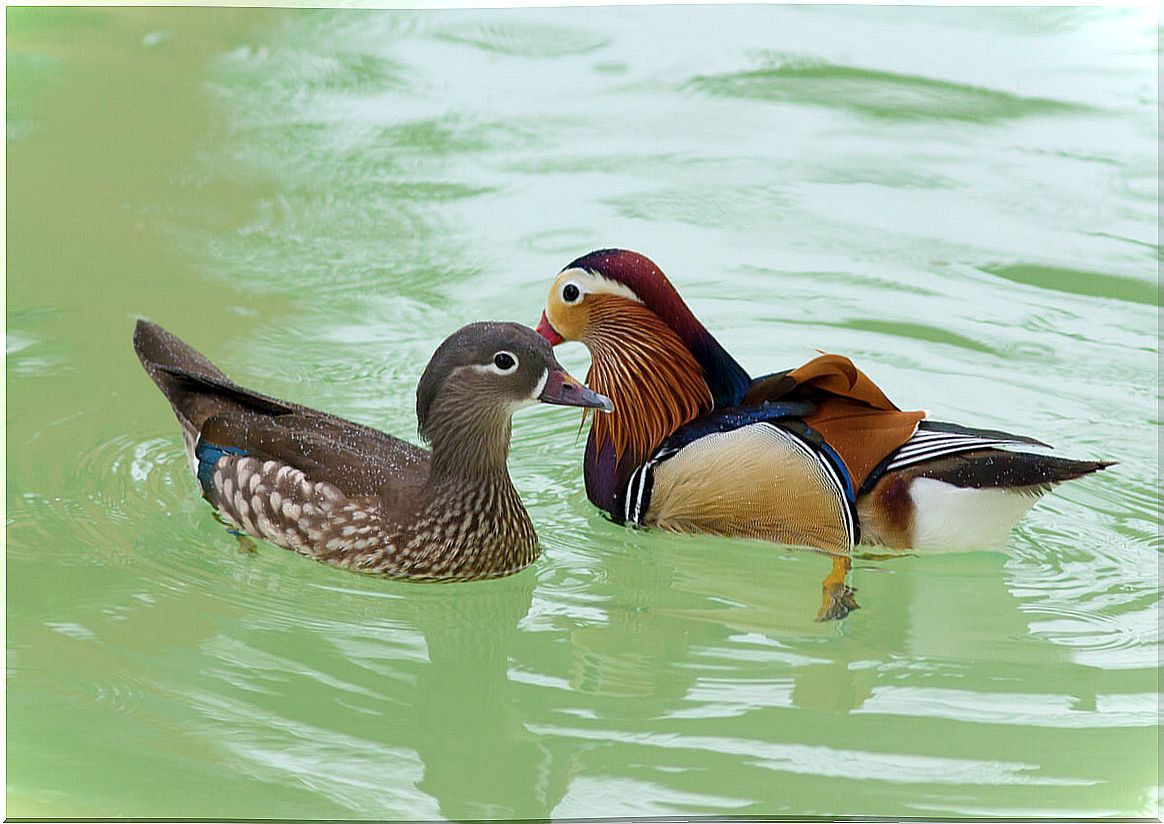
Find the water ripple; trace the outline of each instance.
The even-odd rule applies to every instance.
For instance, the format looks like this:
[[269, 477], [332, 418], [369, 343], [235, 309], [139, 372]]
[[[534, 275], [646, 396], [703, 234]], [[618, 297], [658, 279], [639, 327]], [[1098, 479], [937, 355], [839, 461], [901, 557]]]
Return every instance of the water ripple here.
[[188, 690], [182, 695], [207, 722], [201, 731], [206, 743], [227, 758], [233, 768], [259, 781], [290, 782], [304, 785], [354, 815], [377, 815], [392, 817], [405, 808], [418, 818], [440, 818], [440, 813], [432, 798], [417, 788], [424, 771], [414, 750], [386, 745], [358, 735], [343, 733], [270, 712], [258, 704], [202, 691]]
[[1080, 710], [1077, 697], [1066, 694], [1018, 693], [985, 692], [946, 688], [888, 685], [875, 688], [870, 698], [852, 712], [899, 716], [944, 718], [966, 723], [995, 724], [1065, 728], [1154, 727], [1157, 722], [1157, 696], [1151, 693], [1102, 696], [1097, 697], [1103, 706], [1097, 711]]
[[749, 186], [731, 187], [706, 185], [642, 192], [609, 199], [608, 203], [622, 216], [647, 221], [665, 220], [705, 227], [720, 227], [743, 228], [779, 223], [783, 212], [789, 209], [793, 201], [789, 193], [775, 186]]
[[780, 772], [838, 777], [868, 781], [915, 784], [1066, 786], [1093, 786], [1099, 782], [1090, 779], [1039, 775], [1040, 765], [1032, 763], [955, 758], [775, 743], [722, 736], [703, 736], [672, 733], [636, 733], [563, 727], [554, 725], [536, 725], [530, 729], [543, 734], [597, 740], [614, 740], [643, 747], [698, 750], [723, 756], [743, 757], [749, 764]]
[[490, 52], [501, 54], [534, 58], [550, 58], [586, 54], [599, 50], [609, 44], [610, 38], [595, 31], [589, 31], [581, 28], [532, 23], [513, 23], [495, 22], [454, 25], [435, 30], [432, 34], [434, 38], [452, 43], [466, 44]]
[[1014, 95], [1006, 92], [925, 77], [832, 64], [817, 60], [797, 58], [781, 60], [763, 68], [724, 74], [698, 76], [689, 81], [688, 87], [711, 95], [815, 106], [827, 106], [878, 118], [900, 120], [953, 120], [987, 122], [1035, 115], [1082, 111], [1081, 106], [1060, 101]]
[[1011, 282], [1078, 295], [1127, 301], [1154, 306], [1158, 304], [1159, 294], [1157, 285], [1144, 280], [1099, 272], [1025, 263], [1015, 263], [1004, 265], [983, 266], [982, 270]]

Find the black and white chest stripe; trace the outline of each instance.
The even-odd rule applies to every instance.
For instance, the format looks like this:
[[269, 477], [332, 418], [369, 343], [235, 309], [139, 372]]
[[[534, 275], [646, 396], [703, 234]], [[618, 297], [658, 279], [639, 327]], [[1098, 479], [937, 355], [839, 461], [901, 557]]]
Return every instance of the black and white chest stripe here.
[[627, 523], [642, 525], [645, 513], [649, 510], [653, 479], [654, 468], [661, 462], [677, 454], [680, 448], [664, 446], [655, 452], [650, 459], [633, 471], [629, 477], [623, 496], [623, 520]]

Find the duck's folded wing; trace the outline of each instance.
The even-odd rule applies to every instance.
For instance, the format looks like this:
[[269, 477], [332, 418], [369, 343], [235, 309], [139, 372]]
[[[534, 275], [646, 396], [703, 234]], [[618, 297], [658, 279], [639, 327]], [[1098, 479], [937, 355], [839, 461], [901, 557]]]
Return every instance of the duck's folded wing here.
[[860, 487], [870, 472], [888, 456], [911, 438], [925, 415], [924, 411], [902, 411], [847, 357], [826, 353], [795, 369], [764, 376], [755, 380], [744, 397], [744, 403], [751, 404], [766, 402], [801, 400], [811, 401], [816, 408], [803, 418], [839, 455], [848, 469], [856, 486]]
[[925, 417], [925, 412], [875, 409], [861, 402], [846, 398], [833, 398], [819, 402], [815, 411], [804, 419], [837, 453], [848, 468], [855, 486], [859, 489], [873, 470], [890, 454], [907, 442], [914, 434], [920, 421]]
[[426, 450], [370, 427], [244, 389], [226, 379], [190, 373], [180, 369], [163, 367], [172, 404], [189, 409], [198, 425], [199, 440], [214, 447], [257, 458], [276, 461], [297, 468], [313, 480], [330, 482], [349, 495], [376, 494], [401, 482], [427, 478], [429, 454]]
[[948, 423], [927, 420], [919, 425], [918, 432], [886, 460], [885, 471], [892, 471], [955, 454], [996, 447], [1024, 447], [1031, 446], [1050, 449], [1050, 445], [1033, 438], [995, 430], [979, 429]]
[[197, 404], [204, 414], [201, 418], [196, 414], [186, 414], [193, 424], [200, 425], [203, 420], [221, 409], [233, 407], [269, 414], [284, 414], [312, 410], [246, 389], [234, 383], [224, 375], [205, 374], [177, 366], [151, 364], [150, 373], [174, 406], [182, 412], [194, 412], [189, 407]]
[[804, 398], [811, 400], [813, 395], [843, 397], [863, 403], [873, 408], [889, 411], [900, 411], [877, 386], [845, 356], [833, 354], [823, 354], [794, 369], [775, 373], [755, 379], [745, 394], [742, 404], [753, 404], [770, 401]]
[[235, 453], [291, 466], [303, 472], [311, 480], [331, 483], [347, 495], [379, 495], [397, 488], [422, 483], [428, 475], [429, 453], [404, 441], [339, 419], [294, 414], [272, 417], [241, 412], [219, 414], [209, 419], [203, 427], [200, 442], [220, 449], [229, 448]]

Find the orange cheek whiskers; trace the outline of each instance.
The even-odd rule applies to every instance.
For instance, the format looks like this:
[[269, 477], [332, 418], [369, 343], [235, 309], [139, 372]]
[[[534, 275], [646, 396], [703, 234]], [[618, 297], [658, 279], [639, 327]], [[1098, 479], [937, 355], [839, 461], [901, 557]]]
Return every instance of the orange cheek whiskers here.
[[598, 448], [611, 443], [619, 460], [629, 458], [634, 466], [642, 462], [677, 428], [711, 409], [713, 404], [701, 367], [674, 332], [647, 308], [633, 302], [616, 298], [594, 300], [585, 340], [592, 353], [592, 366], [587, 378], [588, 385], [611, 398], [615, 405], [614, 413], [594, 416], [594, 434]]

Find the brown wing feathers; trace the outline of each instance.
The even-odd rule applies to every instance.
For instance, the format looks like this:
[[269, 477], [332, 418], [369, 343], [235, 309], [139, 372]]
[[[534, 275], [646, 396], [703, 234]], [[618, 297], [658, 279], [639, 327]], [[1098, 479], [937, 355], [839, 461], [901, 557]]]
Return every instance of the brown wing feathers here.
[[159, 326], [139, 320], [134, 333], [134, 347], [148, 374], [161, 389], [192, 438], [204, 437], [209, 443], [237, 448], [256, 458], [279, 460], [308, 473], [313, 479], [331, 482], [349, 494], [379, 494], [390, 480], [399, 485], [401, 477], [423, 481], [428, 475], [429, 452], [382, 432], [310, 408], [272, 398], [238, 386], [204, 356]]

